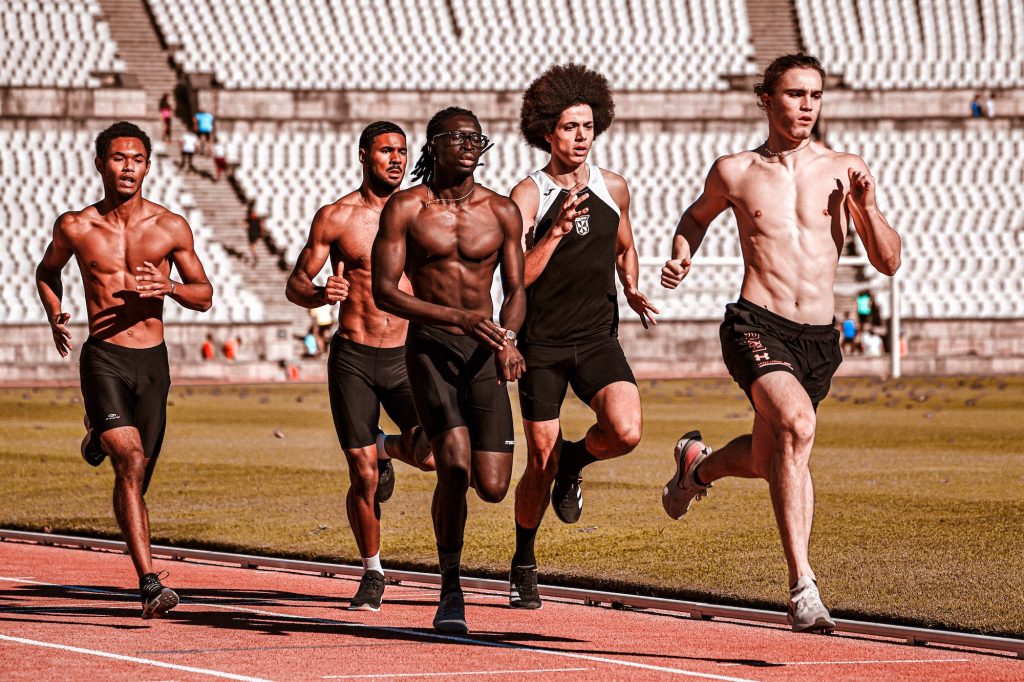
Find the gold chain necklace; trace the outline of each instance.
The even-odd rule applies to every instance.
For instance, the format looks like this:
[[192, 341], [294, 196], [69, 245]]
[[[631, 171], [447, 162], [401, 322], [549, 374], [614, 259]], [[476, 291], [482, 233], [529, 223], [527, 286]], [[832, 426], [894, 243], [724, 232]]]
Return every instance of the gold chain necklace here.
[[768, 144], [767, 138], [764, 143], [765, 152], [769, 155], [780, 160], [791, 154], [799, 151], [809, 145], [810, 141], [809, 136], [805, 141], [796, 148], [789, 150], [778, 151], [778, 152], [771, 150]]
[[[429, 200], [424, 205], [437, 204], [456, 204], [470, 197], [474, 192], [477, 185], [474, 183], [472, 188], [464, 195], [460, 197], [447, 199], [438, 197], [437, 199]], [[428, 189], [435, 194], [438, 194], [428, 185]]]

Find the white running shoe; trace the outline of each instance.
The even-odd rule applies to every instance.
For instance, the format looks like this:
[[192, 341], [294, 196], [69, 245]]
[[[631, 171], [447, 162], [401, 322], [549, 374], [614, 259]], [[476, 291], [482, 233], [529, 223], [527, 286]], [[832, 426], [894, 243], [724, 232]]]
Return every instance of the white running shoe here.
[[823, 604], [815, 581], [807, 576], [803, 576], [798, 581], [795, 587], [790, 590], [790, 598], [788, 603], [787, 618], [793, 632], [809, 632], [825, 634], [831, 634], [835, 628], [835, 624], [826, 608]]
[[678, 441], [674, 450], [674, 457], [676, 464], [676, 472], [663, 489], [662, 501], [667, 514], [673, 519], [677, 520], [686, 514], [692, 500], [703, 498], [711, 485], [698, 485], [694, 480], [694, 473], [701, 462], [711, 454], [712, 449], [702, 442], [702, 437], [699, 431], [692, 431], [683, 435]]

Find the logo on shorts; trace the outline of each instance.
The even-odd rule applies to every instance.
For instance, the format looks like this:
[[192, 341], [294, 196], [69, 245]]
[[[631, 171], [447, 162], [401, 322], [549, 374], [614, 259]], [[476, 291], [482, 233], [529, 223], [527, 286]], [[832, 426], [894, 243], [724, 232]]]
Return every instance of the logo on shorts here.
[[584, 215], [575, 218], [574, 223], [576, 231], [579, 235], [584, 236], [589, 233], [589, 215]]
[[758, 362], [766, 361], [769, 359], [769, 355], [766, 351], [765, 353], [758, 353], [754, 355], [754, 359]]
[[505, 445], [514, 445], [516, 441], [512, 440], [506, 440], [505, 443]]
[[767, 351], [767, 349], [760, 340], [760, 334], [756, 332], [744, 332], [744, 339], [751, 351], [755, 353], [762, 351]]
[[120, 418], [120, 416], [115, 413], [111, 413], [107, 415], [106, 416], [105, 421], [110, 421], [115, 420]]

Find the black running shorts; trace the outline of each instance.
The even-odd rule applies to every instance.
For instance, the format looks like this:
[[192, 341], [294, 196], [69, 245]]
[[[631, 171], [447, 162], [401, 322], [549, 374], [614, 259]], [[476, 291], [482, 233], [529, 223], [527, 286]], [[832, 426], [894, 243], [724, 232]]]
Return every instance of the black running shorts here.
[[83, 345], [80, 357], [80, 379], [86, 413], [95, 436], [117, 427], [135, 427], [139, 432], [145, 457], [157, 457], [161, 448], [166, 422], [166, 406], [170, 383], [167, 348], [165, 344], [143, 349], [127, 348], [89, 337]]
[[472, 449], [476, 451], [511, 453], [515, 447], [510, 400], [504, 383], [499, 383], [493, 352], [466, 336], [448, 333], [428, 325], [410, 324], [406, 346], [406, 362], [419, 422], [430, 439], [458, 427], [468, 427]]
[[751, 400], [751, 386], [756, 379], [774, 371], [785, 371], [794, 375], [806, 391], [815, 408], [828, 395], [832, 378], [842, 361], [838, 332], [833, 325], [811, 325], [794, 322], [769, 311], [740, 297], [737, 303], [727, 304], [725, 318], [719, 330], [724, 361], [732, 377]]
[[401, 431], [405, 432], [416, 426], [417, 421], [405, 364], [405, 352], [403, 347], [379, 348], [364, 345], [335, 335], [331, 343], [328, 364], [328, 384], [333, 419], [340, 445], [344, 449], [362, 448], [374, 444], [379, 430], [378, 425], [381, 405]]
[[612, 383], [623, 381], [637, 384], [617, 337], [605, 337], [593, 341], [555, 346], [535, 343], [524, 344], [520, 349], [526, 364], [526, 371], [518, 383], [521, 411], [524, 419], [532, 421], [543, 421], [557, 419], [569, 384], [580, 399], [588, 405], [599, 391]]

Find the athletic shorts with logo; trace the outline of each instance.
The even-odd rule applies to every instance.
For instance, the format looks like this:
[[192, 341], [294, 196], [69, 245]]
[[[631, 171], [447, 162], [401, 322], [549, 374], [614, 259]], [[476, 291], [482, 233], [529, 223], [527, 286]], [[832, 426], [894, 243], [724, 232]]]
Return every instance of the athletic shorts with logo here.
[[344, 449], [354, 449], [374, 445], [379, 431], [380, 410], [382, 406], [401, 432], [405, 432], [416, 426], [417, 420], [405, 364], [405, 347], [380, 348], [364, 345], [335, 335], [331, 342], [328, 363], [328, 386], [333, 420], [340, 445]]
[[773, 371], [786, 371], [795, 376], [807, 393], [815, 408], [829, 393], [832, 378], [842, 361], [839, 339], [840, 335], [833, 325], [811, 325], [795, 322], [771, 312], [740, 297], [736, 303], [727, 304], [725, 318], [719, 330], [724, 361], [732, 377], [751, 401], [751, 387], [755, 380]]
[[531, 421], [545, 421], [559, 418], [561, 406], [565, 399], [567, 388], [570, 384], [575, 394], [588, 405], [599, 391], [612, 383], [624, 381], [636, 384], [635, 378], [618, 341], [614, 335], [582, 342], [551, 345], [534, 342], [523, 344], [520, 349], [527, 368], [518, 385], [522, 417]]
[[472, 449], [476, 451], [512, 453], [515, 447], [511, 407], [505, 383], [499, 383], [493, 352], [468, 336], [452, 334], [428, 325], [410, 324], [405, 350], [406, 364], [419, 422], [430, 439], [455, 428], [468, 427]]
[[95, 437], [109, 430], [120, 427], [133, 427], [138, 430], [145, 458], [156, 458], [160, 452], [166, 424], [166, 404], [171, 383], [166, 345], [162, 343], [154, 347], [138, 349], [124, 347], [90, 337], [83, 345], [79, 361], [81, 389], [86, 413]]

